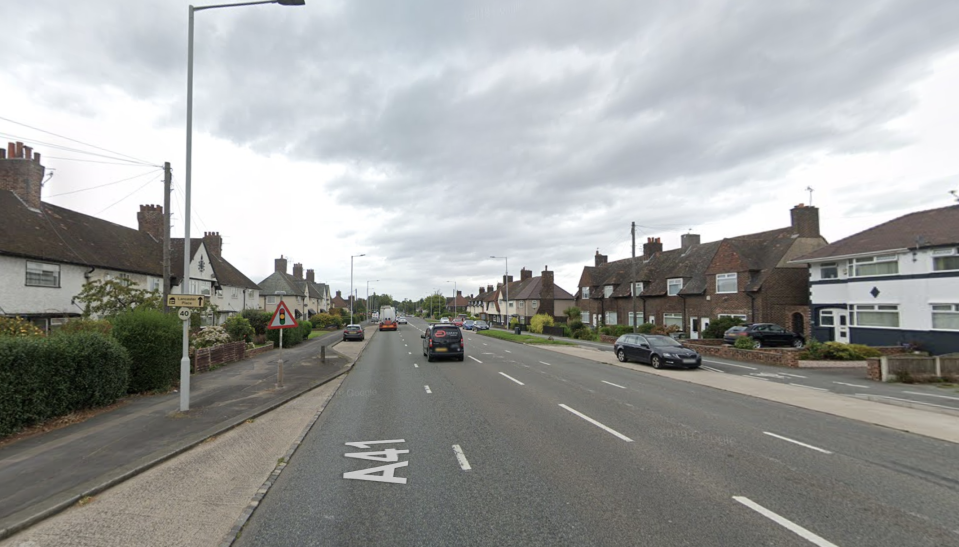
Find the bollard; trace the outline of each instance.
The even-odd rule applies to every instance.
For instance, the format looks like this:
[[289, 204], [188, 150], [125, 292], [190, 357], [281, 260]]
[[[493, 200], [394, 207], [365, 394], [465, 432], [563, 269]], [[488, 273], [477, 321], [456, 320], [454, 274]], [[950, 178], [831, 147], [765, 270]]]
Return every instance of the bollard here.
[[321, 363], [326, 363], [326, 347], [327, 346], [323, 345], [321, 346], [320, 359]]
[[277, 387], [282, 388], [283, 386], [283, 361], [281, 358], [278, 362], [278, 374]]

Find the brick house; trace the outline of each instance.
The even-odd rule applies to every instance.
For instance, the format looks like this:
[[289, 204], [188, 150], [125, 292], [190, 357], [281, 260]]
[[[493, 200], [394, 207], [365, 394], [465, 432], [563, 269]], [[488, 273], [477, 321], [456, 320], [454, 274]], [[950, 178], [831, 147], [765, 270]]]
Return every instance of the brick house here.
[[802, 333], [809, 331], [808, 309], [809, 297], [808, 273], [791, 260], [825, 246], [826, 242], [819, 233], [818, 208], [799, 205], [791, 210], [791, 225], [784, 228], [703, 243], [699, 234], [683, 234], [680, 248], [664, 251], [660, 238], [647, 238], [642, 256], [609, 262], [606, 256], [596, 252], [593, 266], [583, 267], [575, 304], [584, 312], [583, 321], [594, 326], [651, 323], [675, 326], [692, 339], [698, 339], [711, 320], [725, 316], [737, 317], [749, 322], [772, 322]]

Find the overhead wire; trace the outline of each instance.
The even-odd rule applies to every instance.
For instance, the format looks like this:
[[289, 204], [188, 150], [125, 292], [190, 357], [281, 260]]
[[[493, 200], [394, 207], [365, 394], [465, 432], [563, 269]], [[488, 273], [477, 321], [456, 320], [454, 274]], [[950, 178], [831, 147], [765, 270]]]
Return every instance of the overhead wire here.
[[46, 196], [46, 198], [50, 198], [73, 194], [97, 189], [117, 184], [148, 175], [157, 173], [158, 169], [151, 169], [153, 170], [112, 182], [87, 188]]
[[97, 214], [101, 214], [107, 210], [125, 200], [141, 190], [147, 186], [160, 180], [160, 177], [157, 177], [147, 182], [129, 194], [127, 195], [101, 210]]
[[[89, 155], [108, 159], [115, 160], [121, 165], [144, 165], [157, 166], [149, 162], [144, 162], [137, 160], [132, 160], [119, 157], [96, 153], [83, 150], [54, 143], [50, 143], [27, 138], [22, 136], [0, 132], [0, 137], [19, 140], [28, 141], [37, 145], [41, 145], [46, 147], [63, 151]], [[63, 159], [71, 159], [69, 158], [60, 158]]]
[[0, 120], [5, 121], [60, 138], [99, 150], [140, 162], [146, 164], [152, 165], [152, 163], [135, 157], [117, 152], [82, 141], [61, 135], [32, 126], [1, 116], [0, 115]]

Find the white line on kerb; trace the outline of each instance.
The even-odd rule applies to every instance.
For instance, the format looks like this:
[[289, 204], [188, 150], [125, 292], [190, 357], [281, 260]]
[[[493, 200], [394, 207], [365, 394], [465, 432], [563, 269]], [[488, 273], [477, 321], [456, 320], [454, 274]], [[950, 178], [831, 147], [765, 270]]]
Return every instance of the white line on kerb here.
[[835, 381], [832, 383], [836, 384], [848, 386], [853, 387], [868, 389], [870, 387], [869, 386], [854, 384], [842, 382]]
[[917, 392], [905, 391], [902, 393], [924, 396], [933, 397], [946, 399], [955, 400], [959, 401], [959, 398], [955, 397], [940, 395], [925, 393]]
[[521, 382], [502, 372], [499, 372], [499, 374], [520, 385], [526, 385], [522, 382]]
[[763, 433], [770, 436], [805, 447], [822, 453], [828, 454], [832, 454], [832, 452], [789, 438], [769, 432], [764, 431]]
[[721, 373], [725, 373], [726, 372], [719, 369], [714, 368], [703, 365], [702, 368], [715, 372]]
[[748, 498], [741, 496], [733, 496], [733, 499], [751, 509], [793, 532], [819, 547], [837, 547], [836, 545], [810, 531], [795, 523], [757, 504]]
[[472, 359], [477, 362], [482, 364], [482, 361], [481, 361], [474, 357], [472, 356], [468, 356]]
[[462, 449], [459, 445], [451, 445], [454, 451], [459, 464], [461, 468], [465, 471], [471, 470], [471, 467]]
[[789, 385], [815, 390], [827, 392], [828, 390], [829, 389], [820, 388], [806, 385], [797, 383], [794, 383], [790, 382]]
[[633, 442], [633, 440], [626, 436], [614, 430], [591, 418], [579, 412], [564, 404], [559, 404], [559, 406], [602, 429], [627, 442]]
[[941, 405], [908, 399], [894, 397], [888, 396], [879, 396], [875, 396], [878, 397], [895, 400], [917, 404], [925, 406], [930, 406], [947, 409], [955, 410], [955, 407], [949, 406]]
[[602, 383], [604, 383], [618, 388], [625, 389], [626, 389], [625, 386], [620, 385], [603, 380]]
[[545, 363], [547, 362], [540, 361], [540, 363], [548, 366], [553, 366], [549, 363]]
[[424, 385], [426, 393], [431, 394], [432, 392], [429, 386], [428, 385]]

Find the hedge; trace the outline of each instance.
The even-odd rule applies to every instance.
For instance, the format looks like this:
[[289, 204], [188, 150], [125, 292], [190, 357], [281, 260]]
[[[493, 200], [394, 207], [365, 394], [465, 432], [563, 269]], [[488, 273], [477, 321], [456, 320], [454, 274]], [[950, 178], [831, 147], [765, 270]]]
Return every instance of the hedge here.
[[114, 316], [110, 321], [113, 325], [112, 334], [127, 350], [131, 358], [129, 389], [129, 393], [136, 393], [154, 391], [164, 391], [170, 388], [179, 377], [182, 354], [182, 323], [176, 315], [150, 309], [137, 309]]

